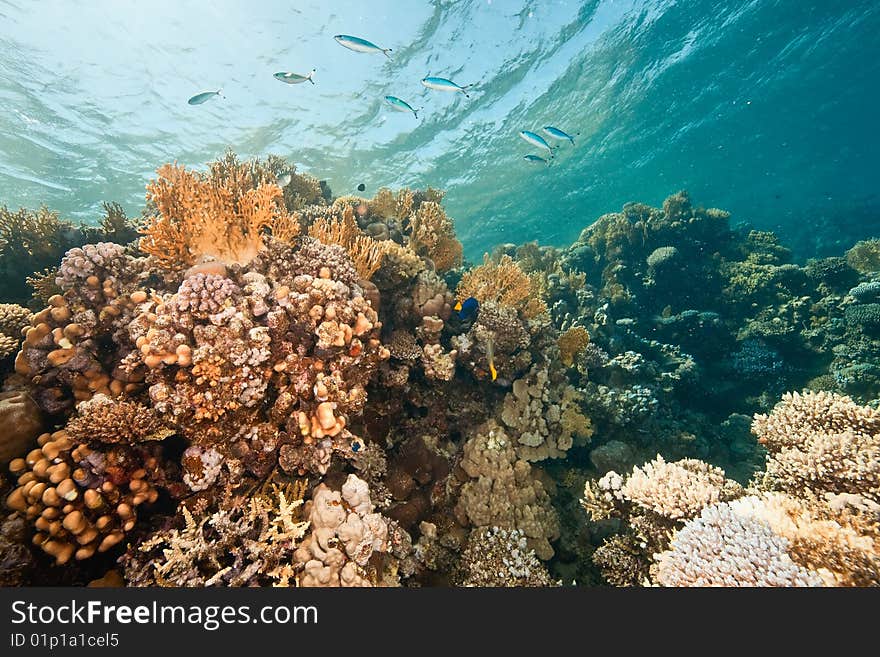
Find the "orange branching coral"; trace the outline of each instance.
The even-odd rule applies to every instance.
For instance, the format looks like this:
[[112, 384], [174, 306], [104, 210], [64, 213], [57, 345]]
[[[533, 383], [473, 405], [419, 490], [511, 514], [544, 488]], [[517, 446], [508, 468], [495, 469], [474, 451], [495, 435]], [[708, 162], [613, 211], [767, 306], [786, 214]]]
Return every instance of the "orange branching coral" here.
[[[174, 164], [165, 164], [157, 170], [158, 178], [147, 185], [147, 201], [154, 203], [158, 212], [141, 231], [140, 249], [157, 259], [160, 264], [170, 270], [179, 270], [191, 266], [202, 256], [213, 256], [226, 263], [248, 263], [263, 245], [263, 232], [286, 215], [280, 201], [282, 194], [281, 188], [274, 184], [261, 184], [256, 187], [248, 187], [250, 180], [245, 172], [226, 171], [225, 179], [218, 182], [213, 176], [206, 176]], [[290, 219], [285, 217], [284, 221], [289, 225]]]
[[296, 237], [301, 233], [301, 227], [298, 215], [294, 214], [280, 216], [276, 219], [271, 228], [272, 236], [290, 245]]
[[558, 338], [557, 342], [560, 352], [560, 356], [563, 364], [569, 367], [573, 364], [575, 356], [590, 342], [590, 336], [588, 332], [585, 328], [578, 326], [574, 326], [566, 331]]
[[399, 190], [396, 197], [389, 188], [380, 188], [372, 200], [367, 203], [371, 214], [387, 219], [392, 217], [402, 219], [408, 217], [412, 212], [414, 204], [414, 193], [407, 188]]
[[492, 262], [485, 253], [483, 264], [464, 274], [456, 290], [456, 296], [460, 299], [475, 297], [481, 304], [490, 301], [518, 310], [526, 318], [534, 317], [546, 311], [546, 305], [541, 297], [538, 281], [525, 273], [509, 255], [502, 256], [498, 262]]
[[345, 206], [341, 216], [319, 216], [309, 227], [308, 232], [310, 236], [326, 244], [336, 244], [345, 248], [354, 263], [359, 276], [364, 279], [368, 279], [379, 269], [386, 250], [384, 242], [374, 240], [360, 230], [354, 217], [354, 212], [351, 206]]
[[457, 267], [462, 263], [462, 244], [456, 239], [452, 222], [447, 216], [439, 204], [434, 202], [422, 202], [418, 209], [410, 218], [410, 244], [416, 252], [431, 259], [438, 271], [444, 271]]

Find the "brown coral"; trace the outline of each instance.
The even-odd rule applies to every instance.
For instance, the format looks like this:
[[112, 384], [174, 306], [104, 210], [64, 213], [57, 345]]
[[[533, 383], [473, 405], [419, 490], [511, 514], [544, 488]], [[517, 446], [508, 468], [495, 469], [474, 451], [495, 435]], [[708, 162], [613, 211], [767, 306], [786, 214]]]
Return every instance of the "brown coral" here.
[[119, 544], [134, 527], [137, 520], [137, 508], [142, 504], [154, 502], [159, 493], [150, 480], [160, 469], [159, 452], [153, 447], [135, 450], [126, 446], [107, 448], [92, 448], [71, 438], [65, 430], [43, 434], [38, 440], [38, 447], [10, 464], [10, 470], [17, 478], [17, 486], [6, 499], [7, 506], [25, 517], [37, 531], [33, 539], [34, 544], [63, 564], [72, 559], [82, 560], [110, 549]]
[[148, 441], [163, 440], [174, 432], [161, 421], [155, 410], [137, 402], [121, 399], [115, 400], [99, 393], [89, 400], [81, 402], [77, 405], [77, 416], [71, 419], [66, 426], [67, 433], [74, 440], [82, 442], [95, 441], [107, 444], [119, 443], [130, 444]]
[[462, 261], [463, 247], [455, 236], [452, 222], [445, 213], [439, 203], [427, 201], [421, 203], [416, 211], [410, 218], [410, 246], [418, 253], [430, 259], [433, 263], [437, 271], [442, 272], [460, 266]]
[[456, 289], [456, 296], [459, 300], [474, 297], [482, 304], [492, 301], [504, 307], [516, 309], [526, 318], [534, 317], [546, 311], [546, 305], [540, 295], [537, 279], [526, 274], [510, 256], [504, 255], [496, 262], [492, 261], [486, 253], [483, 264], [465, 273]]
[[586, 346], [590, 341], [590, 336], [588, 332], [584, 327], [576, 326], [569, 329], [559, 336], [557, 342], [560, 352], [560, 358], [563, 364], [567, 367], [572, 366], [575, 358]]
[[248, 263], [263, 245], [263, 233], [278, 221], [287, 226], [291, 226], [281, 203], [282, 189], [274, 184], [261, 184], [255, 187], [248, 186], [244, 171], [221, 181], [215, 176], [206, 176], [174, 164], [165, 164], [157, 170], [158, 178], [147, 185], [147, 201], [156, 205], [157, 213], [141, 231], [144, 235], [139, 242], [141, 250], [151, 255], [167, 270], [178, 271], [187, 268], [204, 256], [212, 256], [226, 263]]

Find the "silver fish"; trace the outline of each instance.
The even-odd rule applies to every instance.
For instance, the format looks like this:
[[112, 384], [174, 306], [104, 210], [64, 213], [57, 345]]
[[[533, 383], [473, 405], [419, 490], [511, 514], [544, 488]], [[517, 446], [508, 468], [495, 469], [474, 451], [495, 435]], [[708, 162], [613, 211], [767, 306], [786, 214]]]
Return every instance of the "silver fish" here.
[[353, 51], [364, 53], [372, 53], [381, 52], [391, 59], [389, 54], [393, 50], [390, 48], [382, 48], [371, 42], [361, 38], [353, 36], [340, 34], [333, 37], [339, 44]]
[[534, 163], [540, 163], [549, 166], [549, 162], [546, 159], [536, 155], [528, 154], [524, 156], [523, 155], [523, 159], [529, 162]]
[[316, 71], [317, 70], [313, 68], [308, 75], [303, 75], [291, 72], [280, 72], [273, 74], [273, 77], [288, 84], [299, 84], [308, 81], [314, 84], [313, 76]]
[[520, 137], [531, 145], [540, 148], [545, 149], [550, 153], [550, 157], [553, 157], [552, 147], [548, 144], [544, 138], [534, 132], [523, 130], [518, 133]]
[[[573, 136], [555, 127], [551, 126], [544, 126], [542, 129], [543, 132], [549, 136], [555, 139], [566, 139], [570, 141], [573, 146], [575, 144]], [[580, 135], [577, 132], [576, 135]]]
[[193, 96], [186, 102], [191, 105], [197, 105], [201, 104], [205, 102], [216, 95], [216, 96], [225, 97], [221, 94], [222, 89], [218, 89], [217, 91], [213, 91], [203, 92]]
[[427, 76], [420, 81], [427, 88], [440, 91], [462, 92], [469, 99], [469, 95], [466, 90], [473, 86], [473, 83], [465, 86], [461, 86], [447, 79], [438, 77]]
[[405, 112], [409, 111], [413, 113], [416, 118], [418, 118], [417, 113], [419, 111], [410, 106], [407, 102], [395, 96], [388, 95], [384, 97], [386, 102], [394, 109], [400, 111]]
[[292, 175], [289, 171], [288, 173], [282, 175], [277, 178], [277, 184], [283, 188], [290, 184], [292, 179]]

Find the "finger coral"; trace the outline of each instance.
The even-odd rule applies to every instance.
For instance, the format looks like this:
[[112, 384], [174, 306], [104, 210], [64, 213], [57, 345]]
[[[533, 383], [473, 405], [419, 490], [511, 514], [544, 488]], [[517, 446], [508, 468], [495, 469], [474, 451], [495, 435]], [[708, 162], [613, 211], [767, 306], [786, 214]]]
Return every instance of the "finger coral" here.
[[470, 479], [463, 484], [455, 511], [460, 520], [474, 527], [496, 527], [521, 530], [525, 534], [529, 548], [533, 549], [539, 558], [546, 560], [552, 557], [554, 552], [550, 542], [559, 537], [559, 523], [543, 485], [532, 474], [530, 465], [517, 457], [512, 440], [497, 423], [489, 422], [478, 429], [475, 435], [465, 443], [461, 467]]
[[72, 559], [83, 560], [107, 551], [121, 543], [137, 523], [137, 507], [157, 501], [158, 491], [152, 480], [161, 478], [160, 450], [154, 442], [141, 446], [85, 444], [74, 439], [64, 429], [51, 434], [43, 434], [38, 440], [38, 446], [24, 457], [13, 460], [9, 469], [17, 478], [17, 485], [6, 499], [6, 505], [23, 516], [36, 529], [32, 542], [55, 559], [57, 564], [64, 564]]

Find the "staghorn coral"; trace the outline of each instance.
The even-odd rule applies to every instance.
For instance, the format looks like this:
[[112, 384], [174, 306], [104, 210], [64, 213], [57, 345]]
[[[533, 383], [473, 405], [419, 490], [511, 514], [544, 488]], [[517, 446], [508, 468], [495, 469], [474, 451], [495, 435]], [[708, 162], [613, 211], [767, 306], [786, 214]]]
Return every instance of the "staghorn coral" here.
[[158, 491], [151, 480], [162, 480], [160, 456], [161, 450], [155, 442], [137, 446], [86, 444], [75, 440], [63, 430], [41, 435], [36, 449], [10, 463], [10, 470], [17, 478], [17, 485], [6, 499], [6, 505], [23, 516], [37, 530], [32, 542], [55, 559], [61, 566], [72, 559], [83, 560], [107, 551], [119, 544], [137, 523], [137, 507], [157, 501]]
[[789, 542], [773, 532], [767, 523], [753, 518], [745, 518], [735, 513], [727, 502], [704, 508], [699, 517], [687, 523], [671, 542], [669, 550], [657, 555], [656, 582], [663, 586], [820, 586], [823, 582], [816, 572], [803, 568], [794, 562], [788, 552]]
[[522, 531], [493, 527], [472, 530], [462, 553], [458, 571], [455, 580], [456, 585], [467, 587], [543, 587], [555, 585], [545, 567], [528, 547], [526, 538]]
[[294, 583], [294, 552], [307, 530], [309, 524], [301, 519], [303, 486], [280, 486], [273, 484], [266, 486], [242, 504], [195, 516], [184, 505], [180, 511], [179, 526], [159, 530], [128, 552], [122, 559], [128, 584], [135, 586], [178, 586], [182, 587], [290, 585]]
[[482, 304], [491, 301], [503, 307], [515, 309], [521, 313], [524, 318], [532, 318], [546, 311], [546, 305], [541, 297], [536, 283], [537, 279], [526, 274], [510, 256], [504, 255], [496, 262], [491, 261], [486, 253], [483, 264], [465, 273], [462, 277], [456, 289], [456, 298], [463, 299], [474, 297]]
[[559, 537], [558, 519], [543, 485], [533, 476], [530, 464], [517, 458], [513, 442], [501, 426], [492, 420], [480, 427], [464, 446], [461, 468], [470, 479], [462, 485], [455, 512], [460, 523], [476, 527], [495, 527], [521, 530], [526, 536], [528, 545], [543, 561], [551, 558], [554, 552], [549, 542]]
[[290, 225], [281, 201], [282, 191], [277, 185], [264, 183], [254, 186], [245, 172], [230, 171], [225, 180], [217, 175], [203, 175], [173, 164], [165, 164], [157, 170], [158, 178], [147, 185], [147, 201], [154, 204], [157, 212], [141, 230], [140, 249], [149, 254], [166, 270], [176, 272], [195, 264], [202, 256], [210, 256], [228, 264], [235, 263], [244, 264], [252, 260], [263, 245], [263, 233], [278, 221]]

